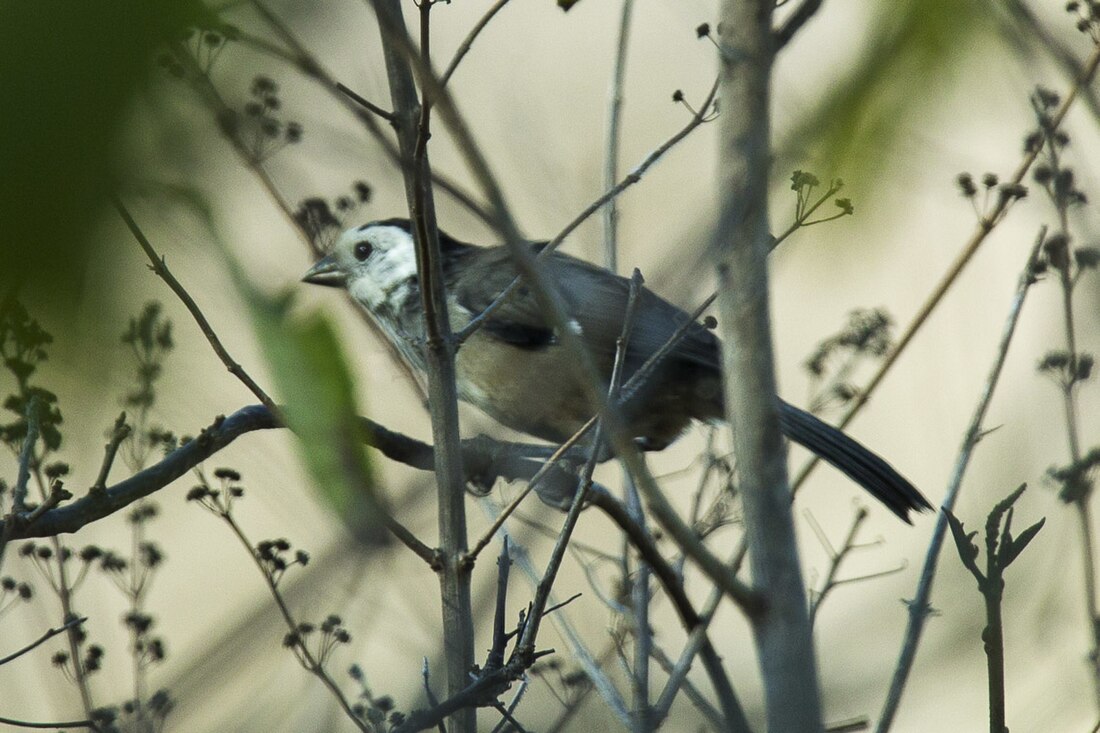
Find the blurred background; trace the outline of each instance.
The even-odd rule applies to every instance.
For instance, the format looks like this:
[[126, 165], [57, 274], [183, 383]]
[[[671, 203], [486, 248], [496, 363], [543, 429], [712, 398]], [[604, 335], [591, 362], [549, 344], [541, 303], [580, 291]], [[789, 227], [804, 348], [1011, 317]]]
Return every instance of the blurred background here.
[[[72, 466], [65, 485], [79, 495], [96, 479], [107, 434], [134, 382], [134, 361], [120, 337], [149, 300], [161, 301], [176, 346], [165, 359], [149, 421], [179, 434], [195, 434], [216, 417], [257, 401], [222, 366], [183, 307], [158, 278], [104, 195], [115, 190], [240, 363], [280, 401], [285, 401], [242, 281], [266, 297], [289, 298], [287, 328], [321, 316], [333, 322], [354, 380], [359, 411], [390, 428], [427, 441], [430, 423], [410, 382], [339, 294], [298, 284], [315, 257], [289, 217], [305, 199], [321, 198], [344, 226], [406, 214], [402, 180], [380, 145], [339, 99], [275, 50], [293, 48], [265, 11], [335, 79], [385, 108], [390, 100], [374, 16], [362, 3], [121, 3], [113, 10], [51, 2], [0, 8], [0, 99], [5, 100], [0, 281], [56, 339], [35, 379], [58, 395], [65, 439], [56, 456]], [[906, 325], [977, 226], [975, 211], [955, 186], [958, 173], [1012, 175], [1036, 120], [1028, 99], [1037, 84], [1064, 94], [1094, 45], [1059, 3], [904, 0], [890, 4], [827, 2], [779, 57], [774, 76], [773, 231], [789, 227], [796, 203], [788, 178], [798, 169], [843, 181], [855, 215], [795, 232], [772, 256], [772, 302], [781, 393], [793, 403], [807, 405], [816, 387], [804, 360], [857, 309], [882, 308]], [[1014, 527], [1047, 518], [1043, 531], [1007, 574], [1005, 621], [1009, 726], [1014, 730], [1088, 731], [1098, 718], [1090, 675], [1078, 521], [1044, 474], [1069, 462], [1060, 391], [1035, 366], [1050, 351], [1064, 348], [1060, 287], [1049, 277], [1032, 288], [985, 426], [996, 429], [978, 446], [955, 513], [971, 528], [981, 528], [992, 505], [1026, 481]], [[566, 13], [550, 0], [511, 0], [482, 33], [448, 85], [486, 153], [527, 236], [549, 239], [602, 192], [609, 90], [622, 2], [583, 0]], [[195, 481], [184, 477], [153, 497], [161, 513], [145, 530], [166, 555], [145, 601], [168, 656], [149, 671], [149, 688], [168, 688], [175, 703], [166, 730], [315, 731], [352, 729], [323, 689], [280, 644], [286, 630], [255, 567], [225, 525], [183, 498]], [[233, 512], [253, 541], [282, 537], [313, 556], [309, 567], [290, 570], [281, 585], [294, 612], [315, 621], [337, 612], [353, 637], [329, 662], [334, 677], [354, 689], [344, 670], [357, 662], [375, 696], [391, 695], [401, 711], [424, 706], [423, 659], [441, 695], [439, 584], [428, 567], [401, 546], [362, 547], [309, 478], [298, 443], [285, 430], [247, 434], [206, 464], [238, 469], [247, 492]], [[998, 226], [849, 430], [888, 459], [938, 505], [990, 366], [1017, 279], [1042, 224], [1056, 225], [1056, 210], [1036, 189]], [[878, 718], [935, 518], [904, 526], [877, 505], [859, 535], [867, 543], [842, 570], [843, 577], [898, 571], [836, 589], [818, 613], [816, 636], [827, 720]], [[653, 291], [690, 310], [714, 287], [707, 256], [716, 164], [716, 125], [704, 123], [620, 198], [620, 268], [640, 267]], [[636, 0], [627, 59], [621, 165], [626, 172], [688, 122], [692, 114], [672, 96], [701, 105], [717, 71], [715, 47], [695, 29], [718, 18], [715, 0]], [[894, 731], [977, 730], [987, 721], [982, 599], [951, 545], [943, 553], [929, 623]], [[625, 682], [611, 641], [625, 623], [600, 597], [616, 594], [617, 568], [598, 557], [621, 552], [621, 538], [603, 517], [588, 511], [556, 588], [559, 596], [584, 595], [562, 611], [595, 655], [608, 648], [607, 674]], [[125, 597], [98, 571], [82, 582], [75, 600], [91, 639], [108, 652], [91, 685], [98, 705], [117, 704], [132, 694]], [[0, 715], [30, 720], [73, 720], [82, 713], [75, 687], [49, 661], [57, 640], [0, 670]], [[838, 544], [864, 498], [853, 484], [826, 466], [816, 471], [796, 502], [806, 581], [815, 588], [829, 564], [810, 517]], [[436, 525], [431, 476], [371, 455], [376, 483], [407, 527], [433, 545]], [[0, 573], [35, 584], [35, 598], [0, 617], [1, 654], [21, 646], [61, 619], [58, 601], [28, 560], [9, 550]], [[763, 722], [752, 638], [743, 617], [726, 605], [710, 631], [752, 721]], [[700, 427], [650, 461], [668, 495], [686, 514], [699, 479], [708, 431]], [[546, 730], [561, 713], [562, 677], [577, 669], [556, 626], [546, 625], [541, 645], [558, 649], [561, 667], [535, 679], [517, 714], [529, 729]], [[1087, 196], [1100, 196], [1094, 162], [1100, 153], [1094, 83], [1067, 117], [1067, 161]], [[492, 2], [468, 0], [434, 8], [431, 49], [440, 69]], [[508, 528], [541, 573], [561, 516], [532, 500]], [[493, 244], [492, 234], [455, 200], [436, 190], [440, 227], [466, 241]], [[478, 657], [489, 647], [495, 542], [474, 573]], [[131, 527], [121, 513], [63, 539], [76, 550], [89, 544], [130, 552]], [[1098, 280], [1086, 273], [1075, 295], [1079, 350], [1097, 349]], [[437, 125], [429, 148], [435, 170], [470, 191], [474, 185], [444, 128]], [[1082, 443], [1100, 443], [1100, 390], [1088, 382], [1079, 390]], [[655, 640], [675, 657], [685, 636], [666, 600], [654, 601]], [[564, 243], [565, 252], [601, 262], [600, 218], [594, 216]], [[479, 537], [491, 521], [485, 508], [513, 496], [518, 486], [498, 486], [487, 500], [469, 499], [470, 537]], [[573, 731], [618, 725], [594, 693], [568, 725]], [[1075, 243], [1095, 246], [1100, 218], [1090, 203], [1071, 210]], [[191, 83], [164, 50], [186, 46], [208, 85]], [[681, 698], [665, 729], [698, 730], [702, 716]], [[463, 407], [463, 433], [516, 437]], [[739, 539], [735, 508], [711, 544], [724, 557]], [[517, 614], [532, 592], [521, 571], [514, 574], [510, 602]], [[237, 137], [256, 146], [230, 144], [224, 108], [239, 111]], [[710, 586], [689, 568], [687, 590], [701, 601]], [[13, 483], [17, 457], [6, 451], [0, 473]], [[596, 478], [617, 487], [619, 469], [605, 465]], [[250, 116], [247, 106], [273, 95], [279, 103]], [[862, 385], [874, 365], [862, 364], [850, 381]], [[696, 668], [690, 678], [709, 694], [707, 678]], [[792, 449], [794, 471], [807, 456]], [[130, 470], [119, 461], [112, 482]]]

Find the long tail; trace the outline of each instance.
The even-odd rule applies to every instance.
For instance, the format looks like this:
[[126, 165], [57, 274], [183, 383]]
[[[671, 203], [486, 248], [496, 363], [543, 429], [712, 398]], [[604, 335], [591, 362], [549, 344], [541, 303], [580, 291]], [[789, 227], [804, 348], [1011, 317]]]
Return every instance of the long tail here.
[[910, 523], [908, 514], [910, 510], [919, 512], [932, 509], [932, 505], [918, 490], [883, 459], [847, 435], [807, 412], [781, 401], [780, 406], [780, 421], [783, 432], [792, 440], [804, 446], [850, 477], [904, 521]]

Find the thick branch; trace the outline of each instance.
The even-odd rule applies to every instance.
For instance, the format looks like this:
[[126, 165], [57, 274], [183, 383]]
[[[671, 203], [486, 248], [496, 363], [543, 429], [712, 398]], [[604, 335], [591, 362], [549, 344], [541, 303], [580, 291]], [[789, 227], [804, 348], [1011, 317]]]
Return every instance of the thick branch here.
[[770, 156], [769, 82], [775, 49], [770, 22], [773, 0], [725, 0], [721, 17], [722, 83], [723, 113], [720, 120], [718, 224], [715, 233], [722, 323], [726, 405], [734, 436], [754, 588], [764, 597], [765, 611], [751, 618], [764, 684], [768, 730], [811, 733], [822, 729], [820, 700], [811, 633], [795, 535], [786, 470], [786, 454], [779, 423], [768, 298], [767, 254], [770, 244], [767, 199]]

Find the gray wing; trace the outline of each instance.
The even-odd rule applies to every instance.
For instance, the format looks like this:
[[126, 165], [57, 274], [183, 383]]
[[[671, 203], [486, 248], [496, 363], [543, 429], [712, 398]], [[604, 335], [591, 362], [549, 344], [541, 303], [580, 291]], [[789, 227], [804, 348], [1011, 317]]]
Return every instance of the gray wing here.
[[[614, 357], [615, 343], [621, 332], [629, 295], [629, 280], [568, 255], [555, 252], [541, 261], [543, 270], [557, 285], [570, 317], [579, 324], [582, 336], [600, 364], [609, 368]], [[541, 348], [557, 341], [551, 322], [544, 316], [533, 292], [522, 285], [486, 323], [484, 328], [493, 336], [521, 348]], [[687, 313], [642, 287], [627, 353], [627, 373], [634, 371], [654, 352], [664, 344], [689, 317]], [[482, 257], [476, 268], [467, 268], [452, 289], [460, 306], [475, 314], [480, 312], [515, 278], [516, 270], [506, 250], [502, 247], [490, 257]], [[718, 342], [711, 332], [696, 323], [691, 326], [670, 355], [670, 359], [685, 361], [718, 370]], [[532, 244], [533, 252], [545, 245]]]

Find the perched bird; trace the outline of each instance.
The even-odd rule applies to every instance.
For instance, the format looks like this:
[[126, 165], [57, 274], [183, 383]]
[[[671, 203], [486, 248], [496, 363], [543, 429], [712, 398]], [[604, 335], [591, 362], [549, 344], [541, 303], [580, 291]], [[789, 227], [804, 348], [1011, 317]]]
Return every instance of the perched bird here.
[[[458, 396], [508, 427], [548, 441], [563, 442], [587, 422], [593, 413], [579, 370], [528, 288], [522, 284], [458, 350], [456, 360]], [[308, 283], [346, 288], [414, 369], [423, 370], [421, 304], [411, 224], [407, 219], [389, 219], [349, 229], [340, 236], [329, 255], [318, 261], [302, 279]], [[724, 420], [719, 340], [701, 324], [691, 323], [686, 334], [621, 406], [628, 429], [645, 450], [661, 450], [675, 440], [694, 421]], [[556, 283], [574, 329], [590, 350], [599, 371], [609, 379], [627, 305], [630, 281], [565, 253], [554, 252], [542, 259], [543, 272]], [[909, 511], [931, 509], [929, 502], [889, 464], [853, 439], [808, 413], [780, 400], [779, 409], [782, 432], [848, 475], [907, 523]], [[482, 312], [518, 274], [506, 247], [477, 247], [439, 232], [450, 322], [457, 331]], [[624, 382], [690, 318], [686, 313], [643, 287], [638, 294], [633, 326], [624, 355]], [[542, 249], [546, 243], [530, 243], [533, 253]]]

